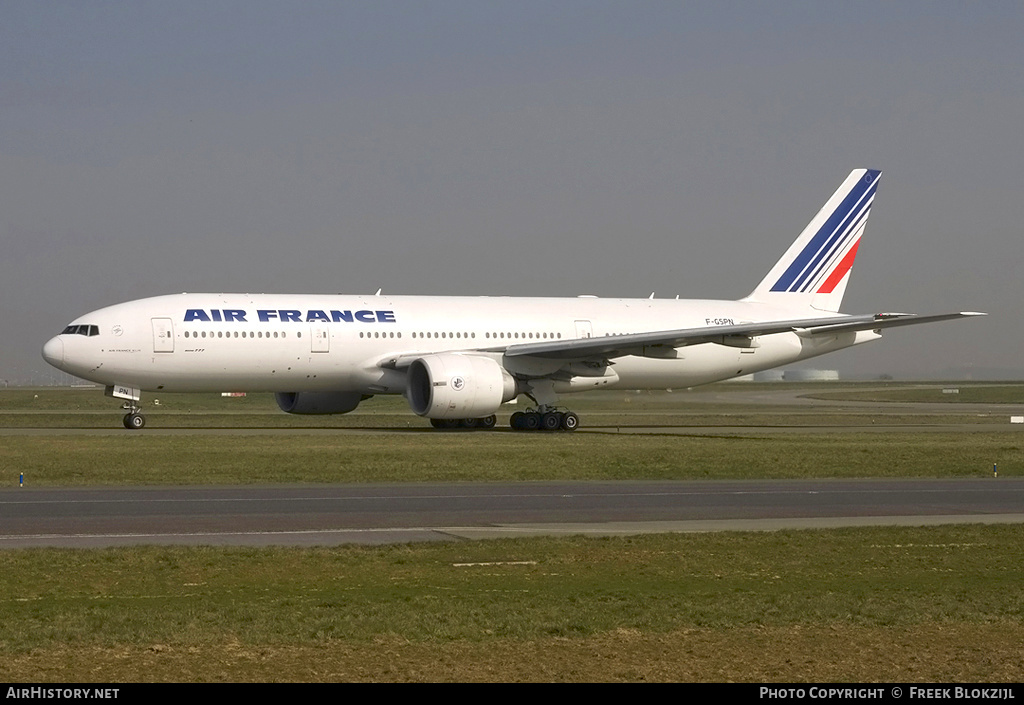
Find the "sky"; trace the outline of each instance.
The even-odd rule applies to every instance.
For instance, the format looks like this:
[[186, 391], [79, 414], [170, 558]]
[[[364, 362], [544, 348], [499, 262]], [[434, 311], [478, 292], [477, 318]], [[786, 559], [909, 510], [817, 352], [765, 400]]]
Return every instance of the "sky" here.
[[741, 298], [751, 290], [853, 168], [878, 168], [884, 173], [842, 308], [845, 313], [985, 311], [989, 317], [893, 330], [877, 341], [814, 362], [850, 376], [1023, 376], [1024, 224], [1024, 3], [864, 2], [467, 1], [279, 2], [260, 1], [76, 2], [4, 0], [0, 13], [0, 380], [43, 383], [60, 378], [39, 356], [42, 343], [87, 311], [127, 300], [181, 291], [461, 295]]

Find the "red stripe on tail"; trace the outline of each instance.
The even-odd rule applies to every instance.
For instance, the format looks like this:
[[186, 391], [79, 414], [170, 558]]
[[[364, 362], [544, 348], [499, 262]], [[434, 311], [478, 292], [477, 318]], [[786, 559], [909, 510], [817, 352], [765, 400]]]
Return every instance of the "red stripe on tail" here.
[[860, 239], [855, 243], [850, 249], [839, 264], [833, 271], [816, 293], [830, 294], [852, 267], [854, 262], [859, 245]]

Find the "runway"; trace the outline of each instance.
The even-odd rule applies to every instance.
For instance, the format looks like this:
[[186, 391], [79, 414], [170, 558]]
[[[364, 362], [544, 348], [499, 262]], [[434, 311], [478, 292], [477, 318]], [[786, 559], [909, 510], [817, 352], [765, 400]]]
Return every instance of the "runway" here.
[[[1008, 477], [953, 480], [843, 480], [487, 483], [128, 488], [0, 489], [0, 548], [39, 546], [89, 547], [152, 544], [171, 545], [333, 545], [465, 540], [505, 536], [620, 535], [650, 532], [678, 532], [977, 522], [1024, 522], [1024, 478]], [[1019, 405], [867, 402], [812, 399], [804, 389], [737, 389], [685, 392], [685, 402], [729, 404], [732, 409], [785, 409], [785, 414], [851, 414], [851, 423], [842, 425], [687, 425], [685, 420], [658, 426], [622, 425], [587, 425], [577, 433], [730, 436], [851, 432], [1022, 433], [1022, 426], [1009, 424], [1009, 414], [1021, 413]], [[194, 428], [150, 426], [141, 432], [125, 430], [112, 422], [109, 428], [0, 427], [0, 435], [239, 435], [243, 436], [377, 434], [381, 435], [437, 433], [425, 428]], [[893, 425], [888, 419], [906, 413], [936, 417], [936, 423]], [[945, 416], [975, 414], [974, 423], [960, 423]], [[664, 396], [664, 404], [675, 406], [683, 397]], [[864, 411], [870, 411], [872, 424], [864, 424]]]
[[238, 546], [376, 544], [477, 539], [511, 536], [622, 535], [642, 533], [837, 527], [841, 526], [1024, 522], [1024, 477], [955, 480], [843, 480], [401, 484], [373, 485], [67, 489], [17, 489], [0, 491], [0, 548], [41, 546], [86, 547], [137, 545], [234, 545]]

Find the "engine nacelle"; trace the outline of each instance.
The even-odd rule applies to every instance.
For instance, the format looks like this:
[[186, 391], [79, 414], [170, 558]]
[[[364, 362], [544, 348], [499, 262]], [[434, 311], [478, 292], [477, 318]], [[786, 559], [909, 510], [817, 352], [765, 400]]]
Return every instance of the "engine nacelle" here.
[[361, 401], [370, 397], [354, 392], [295, 392], [291, 393], [275, 393], [275, 400], [282, 411], [293, 414], [341, 414], [353, 411]]
[[446, 353], [425, 356], [414, 361], [409, 369], [406, 396], [413, 411], [420, 416], [437, 419], [481, 418], [495, 413], [502, 403], [514, 399], [517, 393], [517, 386], [514, 378], [493, 359], [481, 356]]

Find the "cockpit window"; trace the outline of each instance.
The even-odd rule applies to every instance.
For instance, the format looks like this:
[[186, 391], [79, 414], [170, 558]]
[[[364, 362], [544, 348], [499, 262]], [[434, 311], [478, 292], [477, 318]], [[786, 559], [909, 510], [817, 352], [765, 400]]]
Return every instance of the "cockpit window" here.
[[99, 329], [97, 325], [81, 324], [76, 325], [68, 325], [62, 332], [62, 334], [75, 334], [90, 337], [99, 335]]

